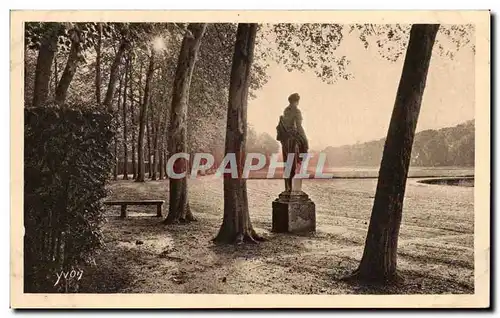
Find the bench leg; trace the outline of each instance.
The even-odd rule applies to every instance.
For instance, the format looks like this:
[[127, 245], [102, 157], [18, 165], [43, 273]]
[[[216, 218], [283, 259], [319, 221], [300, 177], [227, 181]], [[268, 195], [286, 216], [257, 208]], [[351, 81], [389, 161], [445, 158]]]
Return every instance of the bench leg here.
[[163, 205], [159, 204], [157, 206], [157, 217], [162, 217], [162, 206]]
[[126, 209], [127, 206], [125, 205], [121, 205], [121, 216], [122, 218], [126, 218], [127, 214]]

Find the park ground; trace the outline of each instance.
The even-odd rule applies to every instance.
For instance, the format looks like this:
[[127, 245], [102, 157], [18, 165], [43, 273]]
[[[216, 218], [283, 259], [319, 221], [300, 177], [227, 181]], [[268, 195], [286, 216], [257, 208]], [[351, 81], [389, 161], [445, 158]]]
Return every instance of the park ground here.
[[[377, 179], [304, 180], [303, 188], [316, 204], [317, 218], [317, 233], [304, 235], [278, 234], [271, 232], [271, 203], [283, 189], [283, 180], [251, 180], [247, 182], [251, 218], [256, 231], [265, 237], [266, 241], [256, 245], [215, 245], [210, 241], [217, 233], [222, 222], [223, 206], [222, 180], [214, 176], [207, 176], [189, 181], [190, 204], [197, 221], [189, 224], [163, 226], [161, 218], [155, 217], [155, 207], [128, 206], [129, 217], [121, 220], [119, 207], [108, 207], [106, 211], [107, 221], [103, 227], [105, 247], [96, 259], [96, 265], [86, 268], [81, 283], [81, 292], [104, 293], [199, 293], [222, 294], [350, 294], [371, 293], [382, 294], [401, 293], [405, 294], [474, 293], [474, 214], [473, 187], [421, 184], [418, 178], [408, 179], [398, 251], [398, 269], [405, 279], [400, 285], [387, 287], [365, 286], [344, 282], [338, 279], [355, 270], [361, 258], [376, 187]], [[140, 182], [120, 181], [111, 182], [109, 199], [165, 199], [164, 214], [168, 212], [168, 180]]]

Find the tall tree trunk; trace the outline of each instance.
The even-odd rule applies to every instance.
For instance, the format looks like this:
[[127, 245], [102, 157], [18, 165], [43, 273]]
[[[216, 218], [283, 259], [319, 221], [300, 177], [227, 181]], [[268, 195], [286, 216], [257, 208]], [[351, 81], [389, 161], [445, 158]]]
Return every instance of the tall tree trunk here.
[[70, 51], [65, 68], [55, 91], [55, 101], [60, 104], [63, 104], [65, 101], [69, 87], [78, 66], [78, 62], [80, 57], [81, 47], [80, 43], [81, 41], [81, 31], [76, 27], [70, 31], [71, 45]]
[[[140, 131], [140, 127], [141, 123], [140, 118], [140, 113], [143, 105], [141, 101], [143, 100], [142, 79], [143, 63], [144, 62], [140, 61], [139, 80], [138, 93], [139, 109], [137, 125], [136, 129], [137, 129], [139, 135]], [[140, 161], [139, 160], [139, 146], [137, 148], [137, 169], [135, 181], [136, 179], [136, 182], [139, 177], [141, 168], [140, 165], [144, 166], [144, 160]], [[139, 145], [139, 140], [139, 136], [137, 136], [137, 145]], [[142, 179], [143, 181], [144, 179], [144, 173]], [[142, 167], [142, 168], [144, 172], [144, 167]], [[143, 159], [143, 154], [142, 157]]]
[[224, 175], [224, 212], [222, 226], [213, 241], [219, 243], [231, 243], [256, 242], [263, 239], [257, 235], [252, 226], [249, 214], [246, 181], [242, 176], [243, 165], [245, 158], [245, 154], [247, 131], [247, 102], [251, 67], [253, 60], [253, 55], [257, 28], [257, 24], [240, 23], [238, 26], [232, 64], [229, 92], [225, 146], [225, 153], [235, 153], [238, 167], [238, 179], [233, 179], [230, 174]]
[[136, 131], [135, 112], [133, 108], [131, 110], [131, 115], [133, 119], [132, 126], [132, 150], [131, 148], [132, 154], [132, 169], [133, 179], [135, 180], [137, 177], [137, 172], [136, 153]]
[[[117, 139], [118, 134], [116, 132], [114, 135], [114, 150], [115, 166], [114, 173], [113, 177], [115, 181], [118, 179], [119, 170], [119, 166], [118, 145], [118, 137]], [[121, 94], [123, 83], [123, 77], [121, 77], [119, 81], [118, 97], [117, 104], [117, 109], [119, 110], [121, 103]], [[118, 116], [119, 112], [117, 112], [117, 117], [113, 119], [116, 120], [116, 126], [118, 126], [119, 120]]]
[[[163, 153], [164, 161], [165, 177], [165, 178], [169, 178], [168, 174], [167, 173], [167, 163], [168, 159], [167, 144], [167, 140], [165, 140], [164, 148]], [[168, 139], [168, 136], [166, 136], [166, 139]]]
[[129, 80], [130, 54], [127, 58], [125, 69], [125, 79], [123, 91], [123, 116], [122, 120], [123, 124], [123, 180], [128, 180], [128, 155], [127, 132], [127, 88]]
[[159, 135], [158, 128], [159, 120], [157, 120], [156, 123], [154, 122], [151, 123], [153, 129], [152, 133], [153, 145], [153, 171], [151, 179], [154, 180], [158, 179], [157, 178], [158, 162], [158, 133]]
[[128, 43], [124, 37], [121, 42], [110, 69], [110, 75], [109, 79], [108, 86], [103, 104], [109, 112], [113, 111], [112, 103], [115, 92], [116, 84], [119, 78], [119, 68], [121, 60], [125, 53]]
[[[151, 180], [152, 175], [152, 171], [151, 152], [151, 131], [150, 133], [151, 127], [151, 121], [149, 117], [147, 120], [146, 118], [146, 129], [147, 149], [148, 169], [148, 178], [150, 178]], [[149, 108], [148, 111], [151, 111]]]
[[117, 144], [118, 146], [117, 134], [115, 134], [114, 137], [114, 154], [115, 164], [113, 174], [113, 180], [115, 180], [115, 182], [118, 178], [118, 162], [119, 164], [118, 157], [118, 149]]
[[[184, 36], [178, 59], [177, 67], [174, 81], [170, 115], [170, 124], [168, 128], [168, 150], [169, 154], [182, 153], [187, 153], [187, 113], [189, 97], [189, 89], [198, 51], [206, 28], [206, 24], [191, 23], [188, 27], [188, 32]], [[170, 178], [169, 183], [169, 212], [164, 223], [187, 222], [195, 220], [189, 208], [187, 185], [187, 178], [186, 177], [179, 179]], [[186, 171], [186, 162], [183, 158], [176, 161], [176, 172], [180, 173]]]
[[130, 111], [131, 117], [132, 139], [131, 143], [132, 147], [131, 152], [132, 160], [132, 174], [133, 174], [132, 178], [135, 180], [137, 176], [136, 159], [136, 117], [134, 105], [135, 99], [133, 80], [133, 64], [134, 60], [131, 56], [129, 71], [130, 93]]
[[439, 25], [423, 24], [416, 24], [411, 27], [410, 37], [397, 94], [383, 153], [379, 174], [377, 188], [363, 255], [359, 267], [351, 277], [363, 281], [387, 283], [396, 281], [398, 277], [396, 270], [398, 237], [402, 216], [403, 203], [413, 141], [422, 100], [434, 42]]
[[[162, 180], [165, 178], [165, 165], [166, 157], [164, 156], [165, 146], [165, 140], [167, 125], [168, 114], [167, 99], [168, 101], [167, 94], [167, 90], [165, 86], [161, 96], [161, 102], [165, 107], [162, 108], [162, 116], [159, 116], [158, 123], [158, 144], [159, 142], [158, 149], [158, 163], [159, 179]], [[168, 76], [166, 67], [164, 70], [161, 81], [163, 84], [166, 80], [166, 76]]]
[[138, 182], [144, 182], [145, 178], [144, 163], [144, 137], [146, 121], [147, 119], [148, 105], [150, 101], [150, 91], [151, 81], [154, 71], [154, 63], [155, 55], [154, 50], [152, 50], [149, 63], [148, 70], [146, 76], [146, 81], [141, 109], [140, 108], [139, 123], [138, 150], [138, 172], [136, 180]]
[[159, 145], [158, 149], [159, 163], [159, 179], [162, 180], [165, 178], [165, 164], [166, 158], [164, 154], [165, 152], [165, 144], [166, 126], [167, 114], [168, 114], [166, 110], [164, 110], [163, 115], [164, 115], [160, 121], [159, 130]]
[[96, 47], [96, 66], [95, 81], [96, 99], [97, 105], [101, 105], [101, 59], [102, 37], [102, 23], [98, 23], [97, 26], [98, 35]]
[[[161, 140], [159, 143], [158, 154], [159, 160], [158, 158], [159, 172], [159, 180], [163, 180], [165, 176], [164, 164], [163, 147], [164, 149], [163, 140]], [[161, 137], [159, 138], [162, 139]]]
[[154, 121], [155, 115], [155, 107], [153, 107], [153, 102], [151, 102], [151, 106], [149, 110], [148, 131], [147, 130], [148, 138], [148, 152], [149, 154], [148, 159], [149, 173], [148, 175], [151, 180], [156, 180], [155, 159], [156, 161], [154, 145], [155, 146], [155, 119]]
[[42, 39], [38, 54], [35, 75], [35, 79], [33, 95], [33, 106], [36, 107], [42, 106], [47, 101], [48, 97], [51, 72], [52, 63], [57, 49], [58, 34], [62, 26], [58, 23], [52, 22], [48, 22], [46, 25], [46, 31]]

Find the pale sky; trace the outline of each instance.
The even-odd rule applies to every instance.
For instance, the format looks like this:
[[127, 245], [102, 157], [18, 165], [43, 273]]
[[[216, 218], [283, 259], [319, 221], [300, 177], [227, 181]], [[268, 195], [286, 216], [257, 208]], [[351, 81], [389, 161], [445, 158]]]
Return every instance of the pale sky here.
[[[259, 132], [266, 132], [275, 138], [278, 119], [288, 104], [287, 98], [291, 93], [298, 92], [302, 98], [299, 105], [304, 119], [303, 125], [313, 150], [321, 150], [328, 146], [337, 146], [379, 139], [386, 135], [404, 59], [403, 55], [397, 62], [390, 62], [382, 58], [374, 48], [365, 49], [356, 35], [346, 35], [339, 49], [339, 53], [346, 56], [352, 62], [347, 68], [355, 77], [349, 80], [340, 80], [333, 84], [325, 84], [311, 71], [303, 73], [299, 72], [289, 72], [282, 66], [273, 63], [268, 70], [269, 81], [262, 89], [256, 92], [256, 99], [249, 100], [248, 109], [248, 122]], [[452, 126], [474, 118], [474, 55], [468, 46], [459, 52], [453, 60], [441, 56], [435, 51], [432, 57], [420, 115], [416, 131]]]

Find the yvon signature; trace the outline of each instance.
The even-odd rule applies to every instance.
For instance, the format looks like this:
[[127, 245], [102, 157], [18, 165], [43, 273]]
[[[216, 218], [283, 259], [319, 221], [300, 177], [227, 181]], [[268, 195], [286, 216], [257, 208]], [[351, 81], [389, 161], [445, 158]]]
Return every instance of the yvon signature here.
[[83, 270], [78, 269], [76, 270], [72, 269], [74, 270], [68, 271], [61, 271], [55, 274], [57, 279], [54, 285], [55, 286], [56, 286], [60, 283], [62, 279], [67, 281], [68, 282], [72, 280], [74, 280], [78, 281], [82, 278], [83, 274]]

